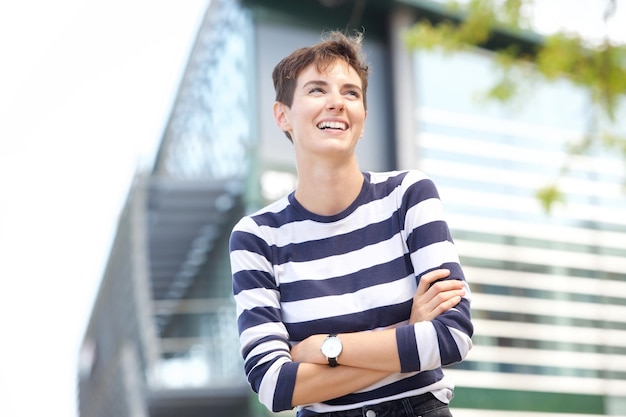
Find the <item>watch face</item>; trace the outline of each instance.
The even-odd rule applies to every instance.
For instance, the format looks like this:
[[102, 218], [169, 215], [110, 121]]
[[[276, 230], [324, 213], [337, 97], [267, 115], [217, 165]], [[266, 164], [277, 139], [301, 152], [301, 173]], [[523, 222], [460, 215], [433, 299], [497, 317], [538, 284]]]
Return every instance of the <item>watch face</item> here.
[[323, 342], [322, 349], [322, 353], [329, 358], [335, 358], [341, 353], [342, 347], [341, 341], [336, 337], [329, 337]]

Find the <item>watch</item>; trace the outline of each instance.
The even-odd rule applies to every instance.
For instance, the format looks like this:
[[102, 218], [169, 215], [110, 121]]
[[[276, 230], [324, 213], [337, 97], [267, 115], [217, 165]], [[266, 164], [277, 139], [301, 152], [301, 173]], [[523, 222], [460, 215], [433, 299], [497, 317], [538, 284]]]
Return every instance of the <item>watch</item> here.
[[337, 357], [341, 354], [342, 350], [342, 345], [341, 341], [337, 336], [337, 334], [329, 334], [322, 344], [321, 349], [322, 353], [327, 357], [328, 361], [330, 367], [335, 367], [338, 365], [337, 361]]

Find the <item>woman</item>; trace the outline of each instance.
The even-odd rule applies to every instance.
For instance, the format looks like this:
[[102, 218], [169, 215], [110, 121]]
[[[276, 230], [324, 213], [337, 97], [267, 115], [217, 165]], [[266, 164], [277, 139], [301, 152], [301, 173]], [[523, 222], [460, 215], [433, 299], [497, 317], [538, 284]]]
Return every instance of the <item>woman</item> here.
[[469, 309], [469, 288], [466, 284], [434, 184], [420, 171], [361, 172], [354, 151], [365, 129], [368, 68], [361, 53], [361, 35], [349, 37], [334, 31], [321, 43], [294, 51], [276, 66], [272, 75], [277, 96], [273, 108], [276, 123], [294, 145], [298, 178], [296, 191], [242, 220], [233, 228], [230, 244], [234, 296], [237, 306], [241, 348], [248, 380], [262, 403], [273, 412], [298, 407], [298, 416], [451, 416], [448, 405], [453, 395], [453, 386], [440, 367], [463, 360], [470, 348], [473, 329]]

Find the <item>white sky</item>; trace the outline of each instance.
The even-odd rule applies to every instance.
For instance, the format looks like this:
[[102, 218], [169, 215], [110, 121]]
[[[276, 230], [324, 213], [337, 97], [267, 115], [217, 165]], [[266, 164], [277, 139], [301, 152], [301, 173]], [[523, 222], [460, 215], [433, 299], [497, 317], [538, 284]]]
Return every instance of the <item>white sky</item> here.
[[[109, 252], [117, 221], [137, 166], [150, 162], [162, 133], [192, 41], [208, 0], [54, 0], [8, 0], [0, 2], [0, 284], [0, 398], [3, 417], [46, 416], [76, 416], [76, 365], [79, 346]], [[543, 29], [564, 23], [592, 34], [609, 34], [626, 42], [626, 0], [618, 0], [618, 14], [607, 31], [602, 24], [603, 0], [534, 0], [539, 7], [538, 22]]]
[[74, 0], [0, 0], [0, 283], [0, 413], [3, 417], [44, 416], [72, 417], [76, 415], [76, 372], [77, 352], [104, 268], [120, 212], [138, 164], [151, 161], [169, 112], [191, 45], [205, 8], [207, 0], [116, 0], [96, 1]]
[[612, 17], [605, 22], [603, 15], [610, 0], [534, 0], [534, 17], [535, 29], [541, 32], [548, 33], [558, 30], [569, 32], [576, 32], [589, 39], [594, 40], [602, 39], [607, 36], [613, 40], [622, 43], [626, 43], [626, 0], [616, 0], [616, 9]]

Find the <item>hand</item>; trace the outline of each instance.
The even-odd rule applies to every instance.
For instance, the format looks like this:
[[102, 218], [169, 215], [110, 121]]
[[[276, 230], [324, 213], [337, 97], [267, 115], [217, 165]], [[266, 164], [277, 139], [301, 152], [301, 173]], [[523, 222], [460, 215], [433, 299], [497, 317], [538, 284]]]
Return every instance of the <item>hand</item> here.
[[429, 321], [433, 319], [457, 305], [465, 294], [464, 287], [464, 281], [455, 279], [438, 281], [449, 276], [451, 271], [444, 269], [438, 269], [425, 274], [421, 278], [417, 290], [413, 298], [413, 302], [410, 319], [411, 324], [423, 321]]
[[308, 337], [292, 347], [290, 352], [293, 362], [301, 362], [323, 364], [327, 364], [327, 360], [321, 351], [321, 346], [327, 335], [317, 334], [319, 335], [313, 335]]

